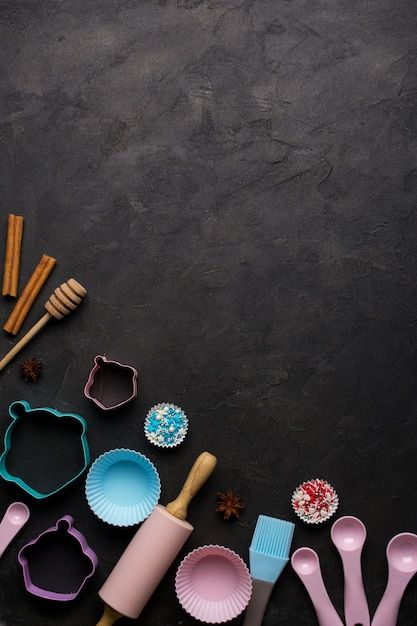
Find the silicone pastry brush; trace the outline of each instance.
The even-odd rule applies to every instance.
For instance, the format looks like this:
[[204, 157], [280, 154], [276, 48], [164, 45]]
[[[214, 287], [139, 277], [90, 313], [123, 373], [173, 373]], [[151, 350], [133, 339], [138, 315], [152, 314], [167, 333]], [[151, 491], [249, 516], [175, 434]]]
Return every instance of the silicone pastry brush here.
[[136, 533], [98, 594], [106, 605], [103, 616], [96, 626], [111, 626], [121, 617], [137, 618], [143, 609], [176, 556], [193, 530], [192, 526], [186, 521], [188, 504], [212, 473], [217, 463], [217, 458], [208, 452], [203, 452], [196, 460], [178, 497], [166, 507], [158, 505]]
[[38, 321], [17, 343], [0, 361], [0, 371], [19, 353], [40, 330], [52, 319], [61, 320], [73, 310], [81, 303], [87, 292], [85, 288], [72, 277], [68, 281], [62, 284], [56, 289], [45, 304], [46, 312]]
[[289, 553], [295, 527], [293, 523], [264, 515], [259, 515], [249, 551], [250, 565], [253, 586], [252, 597], [246, 612], [243, 626], [261, 626], [264, 614], [271, 594], [275, 584], [289, 560]]

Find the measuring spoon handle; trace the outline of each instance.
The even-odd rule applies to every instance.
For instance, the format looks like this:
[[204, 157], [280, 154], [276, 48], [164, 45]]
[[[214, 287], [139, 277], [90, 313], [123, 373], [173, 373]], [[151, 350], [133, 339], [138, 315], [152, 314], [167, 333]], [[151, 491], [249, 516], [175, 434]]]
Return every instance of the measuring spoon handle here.
[[396, 626], [400, 606], [402, 597], [410, 579], [408, 576], [395, 575], [390, 572], [386, 589], [374, 616], [372, 622], [372, 626]]
[[308, 575], [300, 575], [298, 574], [306, 589], [314, 606], [319, 624], [319, 626], [344, 626], [330, 599], [324, 584], [320, 570]]
[[341, 552], [344, 574], [345, 587], [344, 596], [345, 620], [346, 626], [355, 626], [359, 624], [362, 626], [370, 626], [370, 617], [368, 603], [364, 588], [361, 567], [361, 552], [356, 550], [350, 553], [348, 552]]

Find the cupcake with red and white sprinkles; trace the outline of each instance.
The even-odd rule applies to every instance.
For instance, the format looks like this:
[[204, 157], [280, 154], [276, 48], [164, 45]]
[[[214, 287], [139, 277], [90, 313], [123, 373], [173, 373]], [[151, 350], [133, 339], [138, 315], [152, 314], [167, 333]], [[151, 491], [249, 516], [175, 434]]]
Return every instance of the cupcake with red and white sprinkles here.
[[308, 524], [319, 524], [328, 520], [336, 511], [338, 507], [339, 501], [337, 494], [333, 487], [325, 480], [316, 478], [302, 483], [293, 493], [291, 502], [296, 515], [303, 521]]

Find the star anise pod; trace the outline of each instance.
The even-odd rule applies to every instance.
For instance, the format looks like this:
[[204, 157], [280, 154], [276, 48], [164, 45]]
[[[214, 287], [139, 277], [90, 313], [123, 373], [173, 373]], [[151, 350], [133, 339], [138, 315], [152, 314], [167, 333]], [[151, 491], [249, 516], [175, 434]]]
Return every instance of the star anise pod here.
[[217, 495], [219, 499], [217, 503], [216, 511], [223, 513], [223, 517], [227, 520], [233, 517], [239, 518], [240, 512], [245, 506], [241, 499], [239, 495], [235, 494], [232, 490], [227, 490], [226, 493], [218, 493]]
[[27, 382], [37, 382], [41, 374], [43, 366], [42, 361], [35, 357], [31, 357], [24, 361], [21, 365], [21, 374], [23, 379]]

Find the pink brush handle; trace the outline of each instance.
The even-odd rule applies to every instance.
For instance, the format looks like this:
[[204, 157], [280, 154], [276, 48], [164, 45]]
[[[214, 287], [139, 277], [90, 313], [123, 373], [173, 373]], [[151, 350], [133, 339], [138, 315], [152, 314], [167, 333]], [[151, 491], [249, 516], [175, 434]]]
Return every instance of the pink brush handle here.
[[372, 626], [396, 626], [400, 606], [402, 597], [410, 579], [410, 576], [390, 572], [386, 589], [382, 598], [372, 621]]
[[341, 553], [344, 571], [345, 587], [345, 599], [344, 603], [345, 611], [345, 620], [346, 626], [354, 626], [358, 625], [365, 626], [370, 626], [370, 617], [368, 604], [363, 583], [361, 567], [361, 553], [356, 550], [350, 553], [346, 552]]

